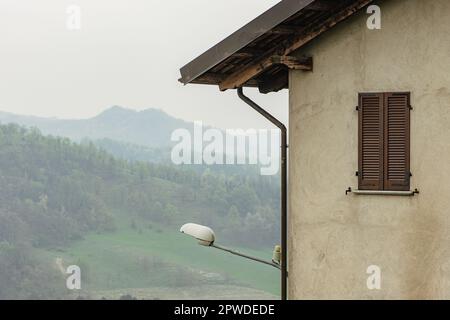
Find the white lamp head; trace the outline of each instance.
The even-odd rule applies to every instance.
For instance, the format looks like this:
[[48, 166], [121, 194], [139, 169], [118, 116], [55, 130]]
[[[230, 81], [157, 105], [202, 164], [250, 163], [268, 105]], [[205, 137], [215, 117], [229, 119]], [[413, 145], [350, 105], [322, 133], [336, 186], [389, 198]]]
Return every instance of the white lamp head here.
[[180, 230], [181, 233], [184, 233], [193, 237], [199, 240], [199, 244], [205, 246], [209, 246], [213, 245], [215, 240], [215, 236], [214, 232], [211, 228], [204, 226], [196, 224], [190, 223], [183, 225]]

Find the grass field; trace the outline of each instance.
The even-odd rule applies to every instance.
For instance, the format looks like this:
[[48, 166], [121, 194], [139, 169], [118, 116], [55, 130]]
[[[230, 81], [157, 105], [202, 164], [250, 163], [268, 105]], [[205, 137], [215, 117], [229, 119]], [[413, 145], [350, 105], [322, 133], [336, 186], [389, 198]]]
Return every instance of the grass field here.
[[[131, 294], [147, 288], [150, 294], [141, 296], [152, 298], [176, 298], [177, 292], [184, 292], [182, 298], [187, 298], [191, 289], [194, 294], [199, 287], [208, 288], [210, 297], [215, 298], [232, 297], [239, 298], [239, 294], [248, 299], [255, 293], [255, 298], [276, 298], [279, 294], [279, 271], [269, 266], [262, 265], [210, 248], [197, 245], [195, 240], [174, 230], [166, 229], [139, 220], [133, 227], [127, 217], [118, 218], [118, 230], [113, 233], [90, 235], [66, 248], [46, 252], [50, 259], [61, 258], [65, 267], [74, 263], [81, 267], [83, 292], [95, 296], [102, 295], [110, 298], [127, 292]], [[253, 250], [237, 248], [242, 251], [270, 261], [271, 255], [271, 247], [264, 250]], [[162, 287], [167, 291], [167, 295], [162, 293]], [[215, 292], [215, 287], [221, 292]]]

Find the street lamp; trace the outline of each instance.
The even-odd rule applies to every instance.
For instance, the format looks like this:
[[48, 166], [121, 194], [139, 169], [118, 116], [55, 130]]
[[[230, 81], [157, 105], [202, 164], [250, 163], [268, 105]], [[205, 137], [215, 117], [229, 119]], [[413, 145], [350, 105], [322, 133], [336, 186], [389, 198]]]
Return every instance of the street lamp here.
[[273, 257], [272, 261], [268, 261], [264, 260], [241, 253], [237, 251], [220, 246], [215, 244], [215, 233], [211, 228], [197, 224], [192, 223], [188, 223], [181, 227], [180, 232], [188, 235], [193, 237], [198, 240], [200, 245], [214, 248], [248, 259], [274, 267], [281, 270], [280, 262], [280, 258], [281, 250], [280, 246], [276, 246], [273, 253]]

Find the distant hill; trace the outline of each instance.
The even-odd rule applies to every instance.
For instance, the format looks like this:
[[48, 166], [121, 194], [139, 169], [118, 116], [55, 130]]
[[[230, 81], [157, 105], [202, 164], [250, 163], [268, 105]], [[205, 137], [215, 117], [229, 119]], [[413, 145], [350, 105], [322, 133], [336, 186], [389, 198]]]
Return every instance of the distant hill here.
[[74, 141], [79, 142], [84, 139], [97, 140], [107, 139], [139, 145], [152, 148], [166, 148], [172, 145], [170, 138], [173, 131], [180, 128], [192, 130], [194, 124], [172, 117], [161, 110], [153, 109], [148, 109], [141, 111], [137, 111], [121, 107], [115, 106], [106, 110], [97, 116], [89, 119], [85, 119], [69, 120], [63, 119], [16, 115], [10, 113], [0, 112], [0, 124], [14, 123], [28, 127], [37, 127], [43, 134], [56, 136], [67, 137]]
[[[116, 157], [132, 161], [142, 161], [154, 163], [170, 163], [171, 148], [175, 143], [171, 141], [172, 132], [177, 129], [185, 129], [192, 133], [194, 124], [183, 120], [177, 119], [158, 109], [148, 109], [141, 111], [137, 111], [121, 107], [114, 106], [89, 119], [80, 119], [72, 120], [19, 115], [0, 111], [0, 124], [7, 124], [12, 123], [29, 128], [34, 127], [45, 135], [49, 135], [68, 138], [75, 142], [86, 144], [92, 143]], [[202, 173], [207, 167], [213, 171], [231, 174], [259, 174], [259, 167], [254, 165], [237, 165], [233, 166], [215, 165], [211, 166], [201, 165], [188, 165], [195, 170]], [[205, 130], [212, 127], [204, 126]]]

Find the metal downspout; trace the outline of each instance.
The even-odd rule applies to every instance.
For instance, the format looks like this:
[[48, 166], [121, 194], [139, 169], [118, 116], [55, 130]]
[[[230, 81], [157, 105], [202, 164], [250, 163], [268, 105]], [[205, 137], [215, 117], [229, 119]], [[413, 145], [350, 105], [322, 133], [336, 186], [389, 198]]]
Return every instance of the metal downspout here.
[[281, 296], [282, 300], [287, 300], [287, 279], [288, 275], [287, 266], [287, 202], [287, 147], [288, 149], [287, 140], [287, 130], [284, 124], [274, 117], [272, 115], [262, 108], [248, 97], [244, 95], [243, 88], [241, 87], [237, 89], [238, 97], [281, 130], [281, 135]]

